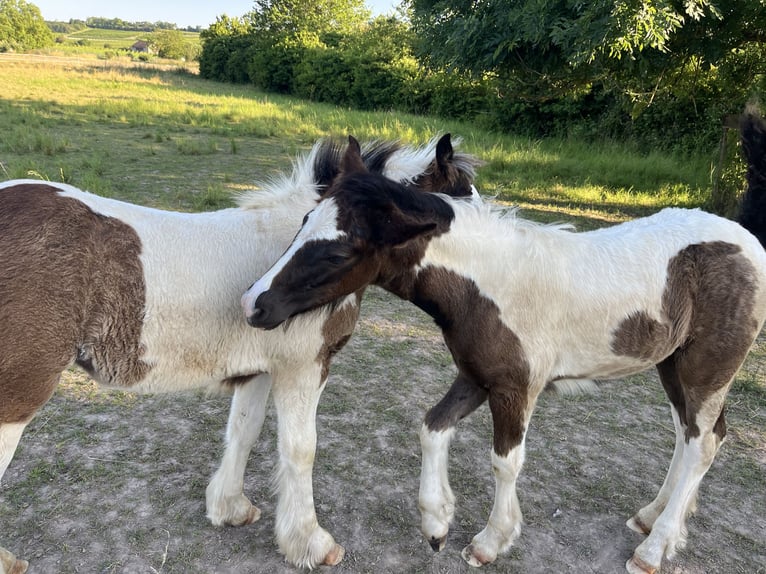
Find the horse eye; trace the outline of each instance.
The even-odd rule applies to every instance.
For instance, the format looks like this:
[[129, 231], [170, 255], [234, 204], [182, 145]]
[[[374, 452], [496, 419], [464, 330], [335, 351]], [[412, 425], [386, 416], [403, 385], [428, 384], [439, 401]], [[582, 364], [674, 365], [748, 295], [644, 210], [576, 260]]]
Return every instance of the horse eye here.
[[345, 261], [345, 257], [338, 255], [332, 255], [334, 256], [329, 256], [327, 259], [328, 263], [334, 266], [338, 266], [342, 265]]

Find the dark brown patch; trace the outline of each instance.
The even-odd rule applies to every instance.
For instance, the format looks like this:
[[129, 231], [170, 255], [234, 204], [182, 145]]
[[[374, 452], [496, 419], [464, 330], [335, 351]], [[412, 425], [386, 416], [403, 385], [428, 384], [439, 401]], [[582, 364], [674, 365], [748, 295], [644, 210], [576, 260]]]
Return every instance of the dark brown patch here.
[[432, 431], [444, 431], [454, 426], [461, 420], [477, 408], [487, 400], [487, 390], [466, 377], [461, 372], [458, 375], [447, 393], [435, 406], [428, 411], [425, 418], [425, 425]]
[[[482, 295], [473, 281], [443, 268], [427, 267], [420, 272], [415, 279], [412, 291], [406, 294], [398, 293], [413, 302], [432, 316], [443, 331], [445, 339], [462, 378], [454, 396], [458, 401], [455, 406], [442, 405], [443, 417], [455, 417], [470, 407], [476, 408], [482, 401], [482, 390], [488, 396], [494, 429], [494, 452], [503, 457], [522, 442], [525, 430], [525, 415], [528, 405], [529, 366], [518, 337], [500, 320], [500, 310], [493, 301]], [[464, 393], [467, 381], [477, 386], [481, 391]], [[436, 412], [431, 421], [435, 429], [445, 423], [435, 420]]]
[[350, 338], [359, 316], [361, 299], [365, 289], [361, 289], [355, 293], [356, 300], [353, 305], [347, 305], [334, 309], [322, 327], [323, 343], [316, 360], [322, 364], [321, 383], [323, 385], [328, 376], [331, 361], [335, 354], [342, 349]]
[[654, 319], [645, 312], [641, 311], [633, 314], [621, 322], [613, 335], [612, 350], [615, 354], [623, 355], [656, 362], [665, 357], [669, 351], [668, 346], [670, 337], [669, 326]]
[[140, 335], [143, 320], [145, 289], [140, 258], [141, 242], [132, 228], [117, 220], [99, 215], [77, 200], [58, 195], [55, 187], [41, 183], [16, 185], [0, 191], [0, 324], [3, 330], [0, 347], [0, 423], [26, 421], [51, 395], [62, 370], [75, 360], [91, 369], [97, 379], [110, 384], [131, 385], [144, 377], [149, 368], [141, 359]]
[[[622, 323], [615, 333], [613, 349], [616, 353], [659, 361], [658, 369], [664, 388], [687, 430], [687, 439], [701, 434], [696, 422], [696, 415], [709, 397], [729, 384], [744, 360], [757, 334], [758, 322], [754, 315], [754, 304], [757, 287], [756, 273], [751, 262], [742, 255], [740, 246], [722, 242], [710, 242], [691, 245], [679, 252], [668, 264], [667, 283], [662, 302], [662, 307], [667, 323], [661, 324], [641, 313], [632, 316]], [[721, 412], [713, 430], [721, 439], [725, 434], [725, 421]]]

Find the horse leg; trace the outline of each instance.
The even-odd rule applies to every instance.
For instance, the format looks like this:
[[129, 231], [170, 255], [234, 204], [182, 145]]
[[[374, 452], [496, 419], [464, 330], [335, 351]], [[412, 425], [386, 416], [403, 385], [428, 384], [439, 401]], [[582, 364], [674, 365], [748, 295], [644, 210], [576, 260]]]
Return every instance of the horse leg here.
[[[663, 511], [679, 479], [683, 463], [683, 454], [685, 446], [686, 420], [686, 407], [685, 400], [675, 363], [676, 354], [657, 365], [661, 381], [671, 404], [671, 412], [676, 436], [674, 452], [666, 477], [655, 500], [641, 509], [627, 522], [627, 526], [638, 533], [645, 534], [650, 533], [656, 520]], [[696, 506], [696, 499], [690, 504], [690, 513]]]
[[455, 424], [472, 412], [486, 400], [487, 392], [460, 373], [447, 393], [427, 414], [420, 432], [420, 438], [422, 453], [422, 465], [419, 494], [419, 508], [421, 512], [421, 531], [435, 552], [440, 551], [444, 546], [454, 512], [454, 496], [449, 485], [448, 472], [448, 454], [449, 444], [455, 432]]
[[[723, 412], [718, 408], [719, 417], [709, 416], [710, 423], [706, 421], [706, 429], [699, 436], [689, 440], [683, 451], [681, 472], [676, 485], [664, 509], [655, 522], [648, 537], [635, 551], [632, 558], [626, 563], [626, 569], [632, 574], [652, 574], [658, 570], [664, 557], [672, 558], [676, 550], [683, 548], [686, 541], [685, 519], [694, 505], [699, 484], [712, 463], [722, 440], [713, 429], [718, 420], [723, 421]], [[716, 410], [711, 407], [710, 411]]]
[[681, 472], [684, 448], [684, 428], [675, 407], [671, 406], [671, 412], [675, 427], [676, 437], [674, 452], [666, 477], [655, 499], [650, 503], [642, 508], [631, 518], [626, 523], [631, 530], [641, 534], [649, 534], [656, 520], [665, 508], [670, 497], [678, 481]]
[[[0, 396], [17, 398], [4, 401], [0, 406], [0, 483], [13, 457], [24, 429], [29, 423], [37, 410], [48, 401], [60, 379], [60, 373], [66, 365], [66, 361], [61, 361], [60, 365], [49, 365], [43, 361], [36, 364], [11, 365], [4, 373], [0, 374]], [[19, 560], [9, 551], [0, 546], [0, 574], [22, 574], [27, 571], [28, 561]], [[19, 394], [18, 389], [25, 389], [24, 394]], [[41, 381], [38, 385], [29, 381]]]
[[271, 377], [265, 374], [254, 378], [245, 384], [236, 387], [232, 400], [226, 432], [226, 448], [219, 467], [213, 476], [206, 490], [207, 517], [216, 526], [226, 525], [239, 526], [253, 523], [260, 518], [261, 513], [244, 494], [244, 471], [252, 448], [259, 436], [265, 417], [267, 402], [271, 387]]
[[13, 554], [6, 550], [0, 547], [0, 574], [24, 574], [28, 568], [28, 562], [23, 560], [17, 560]]
[[486, 527], [474, 537], [470, 545], [463, 549], [461, 555], [469, 565], [478, 567], [494, 561], [499, 553], [507, 551], [521, 532], [522, 514], [516, 492], [516, 482], [525, 458], [525, 438], [527, 425], [533, 409], [537, 393], [529, 394], [530, 387], [522, 389], [491, 389], [489, 395], [489, 404], [493, 419], [494, 433], [494, 442], [492, 456], [492, 467], [496, 484], [494, 504]]
[[29, 421], [16, 423], [4, 423], [0, 424], [0, 482], [12, 459], [22, 434]]
[[[670, 557], [685, 544], [686, 533], [685, 518], [695, 507], [699, 484], [712, 463], [726, 433], [726, 428], [723, 410], [725, 397], [738, 366], [744, 359], [747, 350], [744, 346], [740, 353], [733, 352], [715, 363], [715, 374], [707, 375], [701, 367], [713, 356], [708, 349], [687, 348], [681, 356], [677, 352], [670, 363], [675, 370], [675, 379], [668, 379], [679, 383], [675, 391], [683, 395], [684, 411], [679, 411], [680, 425], [686, 427], [683, 448], [676, 480], [664, 508], [654, 522], [647, 538], [635, 551], [632, 558], [625, 565], [630, 574], [651, 574], [659, 569], [664, 557]], [[671, 402], [677, 403], [670, 391]]]
[[[20, 423], [6, 423], [0, 424], [0, 482], [4, 474], [12, 459], [23, 431], [29, 421]], [[22, 574], [27, 571], [28, 562], [21, 560], [17, 560], [13, 554], [0, 546], [0, 574]]]
[[312, 568], [320, 564], [335, 565], [341, 561], [345, 552], [342, 546], [336, 544], [332, 536], [318, 524], [313, 498], [312, 473], [316, 447], [316, 410], [325, 382], [322, 377], [322, 365], [318, 363], [300, 373], [274, 373], [275, 382], [273, 390], [274, 403], [277, 411], [279, 464], [277, 475], [278, 502], [275, 527], [277, 542], [281, 551], [289, 562], [302, 567]]

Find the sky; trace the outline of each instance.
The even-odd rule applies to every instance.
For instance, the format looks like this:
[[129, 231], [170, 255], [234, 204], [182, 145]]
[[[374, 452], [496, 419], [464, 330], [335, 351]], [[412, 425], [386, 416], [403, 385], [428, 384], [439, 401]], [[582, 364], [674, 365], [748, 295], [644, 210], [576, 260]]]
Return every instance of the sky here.
[[[254, 4], [253, 0], [125, 0], [119, 2], [100, 0], [79, 0], [75, 2], [68, 2], [60, 0], [28, 0], [40, 9], [44, 20], [67, 21], [71, 19], [79, 19], [84, 20], [89, 17], [119, 18], [131, 22], [142, 21], [155, 22], [159, 21], [174, 23], [181, 28], [192, 26], [208, 27], [218, 15], [241, 16], [252, 10]], [[399, 0], [365, 0], [368, 7], [375, 15], [392, 13]]]

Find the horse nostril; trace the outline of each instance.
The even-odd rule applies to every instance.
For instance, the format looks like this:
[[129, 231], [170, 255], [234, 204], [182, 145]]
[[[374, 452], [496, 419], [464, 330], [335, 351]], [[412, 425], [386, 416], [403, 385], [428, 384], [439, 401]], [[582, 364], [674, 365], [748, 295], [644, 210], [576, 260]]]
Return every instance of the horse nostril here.
[[248, 324], [254, 327], [263, 327], [263, 322], [269, 317], [270, 313], [265, 308], [261, 307], [253, 307], [252, 312], [248, 315], [247, 320]]

